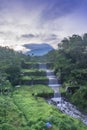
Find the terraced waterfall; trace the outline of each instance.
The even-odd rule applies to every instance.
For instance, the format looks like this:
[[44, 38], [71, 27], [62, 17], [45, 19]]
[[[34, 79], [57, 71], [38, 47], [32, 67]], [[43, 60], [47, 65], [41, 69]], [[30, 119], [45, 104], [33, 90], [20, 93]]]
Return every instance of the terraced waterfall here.
[[46, 72], [46, 74], [49, 80], [49, 82], [48, 86], [52, 88], [54, 91], [54, 97], [50, 99], [49, 103], [48, 101], [49, 105], [51, 103], [55, 104], [58, 108], [59, 109], [64, 113], [65, 113], [75, 118], [77, 118], [81, 120], [86, 126], [87, 124], [87, 115], [82, 114], [76, 107], [77, 106], [75, 106], [69, 102], [67, 102], [63, 97], [62, 99], [60, 92], [59, 91], [60, 83], [59, 85], [58, 80], [54, 73], [54, 71], [50, 69], [47, 69], [47, 67], [45, 63], [39, 63], [39, 69], [47, 71]]
[[50, 86], [54, 91], [54, 98], [62, 97], [61, 96], [59, 92], [59, 88], [60, 84], [58, 84], [58, 81], [55, 75], [54, 76], [54, 71], [49, 69], [47, 69], [46, 64], [39, 64], [39, 68], [46, 71], [47, 77], [49, 80], [49, 82], [48, 86]]

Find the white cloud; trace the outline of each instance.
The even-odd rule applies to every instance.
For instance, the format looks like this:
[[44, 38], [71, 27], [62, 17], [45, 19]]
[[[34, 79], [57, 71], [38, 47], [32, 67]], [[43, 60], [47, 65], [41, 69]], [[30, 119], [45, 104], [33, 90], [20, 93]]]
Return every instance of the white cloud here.
[[[72, 7], [70, 13], [68, 13], [66, 11], [66, 15], [63, 15], [63, 11], [62, 14], [62, 18], [60, 14], [57, 18], [57, 15], [50, 17], [51, 14], [53, 15], [55, 12], [52, 12], [53, 7], [55, 10], [55, 7], [53, 6], [52, 5], [53, 3], [53, 1], [51, 1], [52, 3], [51, 5], [49, 9], [45, 9], [49, 6], [49, 3], [46, 4], [48, 5], [42, 4], [40, 2], [40, 6], [36, 6], [34, 0], [34, 5], [31, 6], [30, 4], [25, 6], [24, 4], [19, 1], [16, 5], [15, 2], [11, 2], [9, 5], [8, 1], [4, 6], [3, 4], [3, 8], [0, 8], [0, 45], [5, 46], [9, 46], [17, 50], [21, 50], [25, 51], [25, 49], [22, 45], [26, 43], [39, 43], [43, 42], [48, 43], [55, 48], [56, 48], [59, 41], [64, 37], [69, 36], [75, 33], [80, 34], [82, 34], [86, 32], [87, 31], [87, 27], [86, 26], [87, 20], [83, 14], [83, 8], [81, 7], [80, 6], [77, 10], [76, 8], [74, 11]], [[51, 8], [51, 13], [49, 14], [46, 15], [46, 10], [47, 10], [47, 14]], [[58, 10], [58, 11], [62, 11], [61, 8], [61, 6]], [[24, 35], [28, 36], [26, 37], [28, 38], [21, 37]], [[50, 18], [47, 18], [48, 15], [49, 15]], [[32, 34], [32, 37], [30, 37], [30, 34]], [[64, 4], [63, 8], [63, 10], [65, 6]], [[57, 6], [56, 8], [56, 12], [57, 11]], [[47, 16], [42, 15], [44, 14]], [[14, 7], [13, 5], [14, 3]], [[84, 5], [82, 6], [84, 7]], [[34, 38], [33, 36], [34, 34]], [[45, 13], [44, 12], [45, 10]], [[56, 36], [53, 36], [54, 35]], [[52, 8], [51, 7], [52, 6]]]

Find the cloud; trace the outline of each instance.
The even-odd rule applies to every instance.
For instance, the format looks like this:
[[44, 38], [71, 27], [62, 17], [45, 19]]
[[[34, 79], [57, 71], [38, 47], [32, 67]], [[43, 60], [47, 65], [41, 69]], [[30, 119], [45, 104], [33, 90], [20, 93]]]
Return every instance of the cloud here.
[[[42, 39], [46, 42], [54, 41], [58, 39], [58, 35], [54, 34], [50, 34], [46, 35], [42, 35]], [[40, 35], [40, 37], [41, 37], [41, 36]]]
[[55, 34], [51, 34], [48, 39], [50, 40], [54, 40], [57, 39], [57, 35]]
[[30, 39], [35, 38], [43, 38], [43, 39], [48, 41], [51, 40], [56, 40], [58, 36], [55, 34], [47, 34], [49, 35], [45, 34], [47, 35], [43, 34], [23, 34], [23, 36], [22, 34], [20, 38]]
[[46, 4], [42, 14], [42, 18], [44, 18], [46, 20], [51, 20], [59, 18], [63, 16], [65, 16], [73, 12], [74, 10], [75, 12], [75, 8], [76, 10], [79, 5], [80, 4], [82, 3], [78, 1], [80, 0], [71, 0], [73, 1], [67, 0], [51, 0], [50, 3], [48, 1]]
[[24, 38], [28, 38], [28, 39], [36, 37], [34, 34], [24, 34], [20, 37]]
[[[72, 34], [75, 33], [81, 34], [86, 32], [87, 30], [86, 24], [87, 22], [87, 0], [81, 0], [83, 1], [77, 0], [0, 0], [0, 46], [2, 43], [5, 45], [14, 46], [12, 47], [16, 48], [18, 44], [18, 48], [24, 44], [27, 43], [39, 43], [44, 42], [49, 44], [53, 46], [56, 46], [60, 40], [61, 39], [64, 37]], [[1, 42], [1, 41], [5, 41], [5, 42]]]

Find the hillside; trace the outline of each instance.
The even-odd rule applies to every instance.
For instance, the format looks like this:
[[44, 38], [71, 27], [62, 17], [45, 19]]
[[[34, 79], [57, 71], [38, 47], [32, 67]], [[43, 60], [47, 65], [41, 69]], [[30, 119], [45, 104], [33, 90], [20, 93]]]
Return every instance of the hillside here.
[[[54, 64], [53, 67], [57, 76], [59, 80], [62, 85], [62, 89], [59, 91], [61, 91], [63, 96], [65, 97], [78, 107], [83, 113], [87, 113], [87, 80], [87, 34], [84, 34], [82, 37], [78, 35], [72, 35], [72, 36], [68, 38], [64, 38], [58, 45], [59, 50], [49, 52], [48, 54], [43, 57], [44, 60], [44, 58], [46, 59]], [[76, 88], [76, 91], [69, 93], [65, 90], [69, 87], [73, 87], [71, 89], [75, 90]], [[79, 88], [77, 91], [76, 87]]]
[[[0, 50], [4, 50], [2, 54], [2, 57], [5, 57], [4, 56], [9, 59], [6, 62], [6, 59], [2, 58], [0, 65], [2, 69], [0, 70], [2, 75], [1, 74], [0, 83], [0, 130], [28, 130], [26, 129], [33, 130], [47, 130], [46, 123], [50, 122], [52, 126], [50, 129], [53, 130], [86, 130], [87, 128], [80, 120], [76, 119], [73, 118], [63, 113], [54, 106], [47, 103], [46, 99], [47, 99], [53, 96], [53, 92], [54, 93], [52, 89], [46, 85], [41, 85], [45, 83], [44, 79], [47, 80], [45, 72], [43, 71], [38, 70], [38, 63], [34, 62], [30, 62], [30, 59], [32, 59], [28, 56], [24, 56], [23, 54], [14, 52], [13, 50], [9, 50], [8, 48], [3, 48]], [[26, 75], [27, 77], [28, 75], [27, 80], [30, 81], [30, 84], [26, 84], [26, 81], [23, 85], [22, 82], [22, 80], [26, 79]], [[34, 80], [38, 79], [37, 76], [38, 75], [40, 76], [38, 81], [43, 80], [41, 84], [37, 82], [34, 85]], [[4, 65], [3, 66], [2, 61], [4, 61]], [[13, 56], [12, 57], [12, 58], [9, 57]], [[32, 79], [33, 76], [33, 81]], [[4, 83], [3, 81], [4, 78]]]
[[47, 53], [52, 50], [55, 50], [51, 47], [53, 46], [49, 46], [51, 45], [45, 43], [37, 44], [31, 43], [33, 44], [26, 44], [23, 46], [30, 50], [29, 52], [28, 50], [26, 54], [28, 55], [35, 56], [41, 56]]
[[1, 121], [0, 129], [3, 130], [3, 129], [6, 130], [27, 130], [27, 129], [31, 130], [35, 130], [35, 129], [39, 130], [44, 129], [42, 130], [47, 130], [46, 126], [46, 122], [51, 122], [52, 126], [51, 130], [86, 130], [87, 128], [78, 120], [72, 118], [62, 113], [57, 109], [54, 106], [48, 105], [44, 99], [39, 97], [35, 98], [37, 97], [32, 96], [32, 93], [34, 93], [42, 91], [42, 89], [48, 93], [51, 91], [49, 90], [47, 86], [43, 86], [39, 85], [40, 86], [21, 86], [20, 88], [16, 88], [13, 93], [11, 97], [11, 95], [5, 96], [0, 96], [0, 123]]

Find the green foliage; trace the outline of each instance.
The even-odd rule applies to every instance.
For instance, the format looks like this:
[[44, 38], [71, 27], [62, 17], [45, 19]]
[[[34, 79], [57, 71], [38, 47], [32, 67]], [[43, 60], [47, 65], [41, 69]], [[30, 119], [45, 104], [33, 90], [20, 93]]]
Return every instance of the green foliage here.
[[[58, 109], [51, 105], [47, 104], [45, 100], [41, 97], [47, 98], [53, 95], [53, 90], [47, 86], [41, 85], [35, 85], [30, 86], [20, 86], [20, 88], [15, 88], [12, 94], [2, 95], [0, 95], [0, 130], [47, 130], [46, 126], [45, 125], [48, 121], [52, 123], [52, 130], [86, 130], [87, 128], [86, 126], [82, 124], [79, 120], [75, 119], [72, 118], [60, 112]], [[68, 83], [70, 84], [73, 80], [73, 83], [76, 82], [79, 84], [86, 83], [86, 74], [87, 62], [86, 58], [87, 54], [87, 35], [85, 34], [82, 39], [79, 35], [74, 35], [68, 39], [64, 39], [60, 45], [59, 46], [59, 50], [53, 51], [44, 56], [46, 62], [47, 61], [48, 63], [48, 59], [51, 63], [53, 62], [55, 70], [55, 72], [62, 82]], [[33, 81], [33, 85], [35, 80], [38, 81], [42, 81], [46, 80], [48, 83], [48, 79], [43, 75], [45, 73], [35, 70], [31, 70], [39, 67], [37, 63], [25, 62], [30, 60], [30, 57], [14, 51], [12, 49], [0, 47], [0, 92], [1, 90], [6, 91], [4, 90], [8, 88], [8, 89], [12, 87], [11, 84], [14, 85], [20, 84], [20, 79], [29, 81], [29, 80]], [[87, 108], [87, 87], [83, 87], [85, 88], [81, 89], [74, 94], [71, 98], [71, 100], [79, 106], [80, 103], [81, 105], [81, 110], [83, 107]], [[29, 69], [30, 70], [22, 70], [22, 74], [21, 71], [21, 67]], [[23, 78], [23, 73], [27, 73], [24, 77]], [[43, 58], [39, 57], [38, 60], [42, 59]], [[85, 103], [81, 101], [83, 101], [84, 98]], [[32, 73], [28, 76], [27, 74]], [[52, 67], [53, 69], [53, 66], [49, 66]], [[35, 76], [40, 75], [37, 77]]]
[[14, 86], [18, 84], [20, 84], [20, 80], [21, 72], [21, 68], [16, 66], [9, 66], [6, 70], [8, 80], [12, 83], [13, 87]]
[[33, 76], [33, 75], [36, 76], [46, 76], [46, 72], [42, 70], [34, 69], [22, 69], [21, 71], [22, 75]]
[[7, 96], [0, 96], [0, 124], [2, 124], [2, 130], [6, 129], [7, 130], [11, 130], [9, 129], [15, 130], [12, 128], [15, 128], [15, 126], [19, 128], [22, 126], [23, 127], [25, 127], [27, 123], [26, 124], [26, 120], [23, 114], [22, 112], [21, 114], [21, 112], [18, 108], [13, 101], [13, 99]]
[[26, 85], [40, 84], [42, 84], [47, 85], [48, 83], [48, 78], [45, 76], [22, 76], [21, 80], [21, 84]]
[[[72, 86], [73, 87], [77, 86], [81, 87], [85, 86], [85, 90], [84, 92], [81, 88], [81, 90], [75, 93], [77, 94], [73, 95], [69, 95], [69, 97], [73, 103], [77, 104], [78, 107], [84, 110], [84, 106], [86, 106], [87, 102], [86, 103], [84, 96], [82, 95], [85, 95], [85, 91], [87, 90], [87, 84], [86, 86], [87, 82], [87, 34], [84, 34], [83, 37], [74, 34], [73, 36], [72, 34], [72, 36], [68, 38], [64, 38], [61, 42], [61, 43], [58, 44], [58, 50], [49, 52], [47, 55], [46, 55], [50, 62], [52, 60], [54, 64], [55, 73], [59, 79], [60, 83], [65, 84], [66, 84], [65, 86], [66, 88], [68, 83], [68, 86]], [[55, 57], [54, 59], [52, 58], [51, 60], [51, 57]], [[81, 100], [78, 99], [82, 98], [81, 99]], [[79, 93], [81, 92], [81, 94]], [[80, 94], [80, 97], [79, 95]], [[82, 102], [84, 103], [81, 103]]]
[[11, 49], [10, 49], [7, 47], [0, 47], [0, 70], [3, 71], [10, 66], [20, 66], [21, 62], [25, 57], [26, 60], [26, 56], [25, 56], [21, 53], [16, 52]]
[[31, 62], [27, 61], [29, 62], [22, 62], [22, 68], [27, 69], [38, 69], [39, 68], [39, 64], [35, 62]]
[[2, 130], [16, 130], [14, 127], [7, 123], [4, 123], [2, 126]]
[[34, 85], [30, 87], [29, 88], [29, 92], [30, 90], [33, 96], [34, 96], [48, 98], [53, 97], [54, 93], [53, 89], [49, 88], [48, 86], [42, 85]]
[[30, 57], [28, 56], [26, 56], [21, 53], [15, 52], [14, 50], [10, 49], [7, 47], [0, 47], [0, 84], [4, 84], [1, 82], [3, 82], [3, 79], [5, 84], [5, 80], [7, 80], [8, 79], [11, 83], [13, 85], [19, 84], [20, 78], [20, 74], [21, 66], [22, 62], [30, 59]]
[[[83, 127], [81, 125], [81, 128], [79, 127], [78, 126], [79, 121], [77, 120], [75, 120], [58, 111], [59, 110], [49, 105], [41, 98], [37, 97], [37, 98], [30, 94], [32, 93], [30, 92], [37, 93], [41, 91], [45, 88], [46, 90], [46, 87], [40, 86], [42, 87], [38, 86], [34, 86], [30, 87], [25, 86], [21, 88], [19, 88], [19, 92], [17, 89], [14, 93], [14, 97], [15, 103], [24, 114], [28, 122], [28, 124], [31, 128], [31, 130], [34, 129], [40, 130], [42, 129], [46, 130], [45, 124], [48, 120], [49, 121], [52, 123], [53, 127], [52, 129], [54, 130], [58, 130], [59, 129], [63, 130], [67, 129], [65, 130], [72, 129], [70, 130], [76, 129], [74, 130], [79, 130]], [[85, 130], [86, 128], [83, 126]]]
[[84, 108], [84, 113], [87, 113], [87, 108], [86, 110], [87, 106], [87, 86], [85, 87], [83, 87], [80, 89], [74, 94], [73, 94], [71, 99], [74, 104], [76, 104], [82, 111]]
[[47, 130], [46, 126], [45, 125], [47, 121], [51, 122], [52, 126], [51, 130], [86, 130], [87, 128], [87, 127], [82, 124], [79, 120], [75, 119], [72, 118], [62, 113], [56, 108], [55, 107], [48, 104], [46, 102], [43, 98], [37, 97], [37, 98], [31, 93], [41, 93], [42, 89], [45, 93], [45, 90], [48, 94], [49, 93], [53, 91], [52, 89], [46, 86], [41, 85], [37, 85], [33, 86], [21, 86], [20, 88], [16, 88], [14, 92], [13, 93], [13, 97], [4, 96], [0, 96], [0, 130], [29, 130]]
[[24, 76], [23, 75], [22, 80], [33, 80], [31, 79], [36, 80], [47, 80], [48, 78], [44, 76], [40, 77], [42, 76]]
[[[6, 79], [6, 75], [5, 75], [1, 73], [0, 76], [0, 93], [2, 94], [6, 94], [7, 92], [7, 95], [10, 90], [11, 92], [12, 87], [11, 82], [10, 84], [9, 80]], [[5, 91], [6, 91], [6, 92], [5, 93]]]
[[28, 69], [28, 68], [30, 66], [27, 65], [30, 64], [28, 65], [34, 66], [35, 65], [36, 67], [37, 64], [29, 62], [30, 63], [26, 62], [28, 63], [26, 64], [28, 67], [27, 67], [26, 66], [27, 69], [22, 69], [21, 72], [21, 77], [22, 75], [21, 80], [21, 84], [26, 85], [40, 84], [42, 84], [47, 85], [48, 83], [48, 78], [46, 76], [46, 71], [41, 70], [37, 69], [37, 67], [33, 69], [33, 68]]

